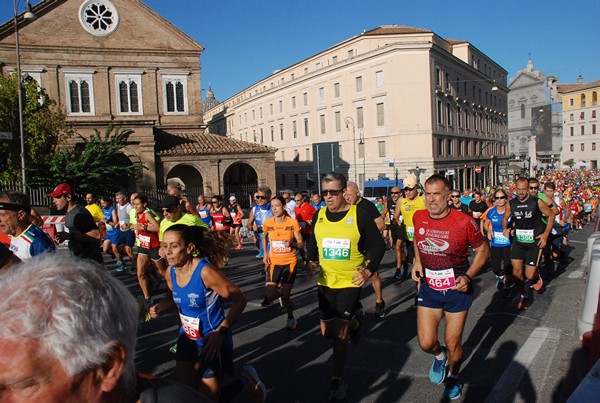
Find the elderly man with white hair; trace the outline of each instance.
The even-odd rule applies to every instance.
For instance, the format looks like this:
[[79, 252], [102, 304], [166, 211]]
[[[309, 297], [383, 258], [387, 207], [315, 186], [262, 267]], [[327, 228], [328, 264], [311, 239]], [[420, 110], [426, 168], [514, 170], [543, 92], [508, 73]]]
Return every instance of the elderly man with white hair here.
[[134, 350], [137, 333], [138, 307], [135, 299], [123, 285], [95, 263], [57, 254], [46, 254], [29, 260], [0, 273], [0, 395], [1, 402], [172, 402], [177, 401], [196, 402], [204, 400], [195, 392], [184, 386], [165, 381], [137, 377], [134, 361]]

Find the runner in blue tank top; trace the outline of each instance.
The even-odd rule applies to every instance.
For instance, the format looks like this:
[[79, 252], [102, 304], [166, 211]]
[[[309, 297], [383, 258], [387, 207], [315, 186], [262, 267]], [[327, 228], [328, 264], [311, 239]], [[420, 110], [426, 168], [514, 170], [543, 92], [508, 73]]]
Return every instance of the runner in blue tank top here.
[[497, 277], [496, 288], [502, 291], [507, 298], [510, 292], [510, 288], [513, 284], [512, 279], [512, 268], [510, 251], [511, 241], [510, 237], [505, 236], [503, 230], [502, 221], [507, 208], [508, 200], [507, 192], [503, 188], [498, 188], [494, 194], [494, 206], [487, 210], [482, 217], [484, 223], [484, 227], [487, 232], [487, 236], [490, 243], [490, 263], [492, 270]]
[[[233, 343], [230, 329], [240, 317], [246, 305], [246, 298], [239, 288], [222, 275], [219, 268], [229, 254], [227, 244], [202, 227], [177, 224], [168, 228], [164, 233], [161, 246], [168, 262], [170, 275], [166, 276], [167, 283], [172, 292], [172, 297], [161, 301], [149, 310], [151, 318], [157, 317], [161, 312], [176, 306], [180, 312], [181, 328], [177, 345], [175, 374], [178, 381], [188, 385], [216, 401], [230, 401], [243, 390], [250, 393], [254, 401], [264, 401], [267, 390], [253, 367], [247, 364], [238, 378], [223, 386], [224, 375], [233, 373]], [[233, 303], [225, 316], [221, 303], [221, 297], [228, 299]]]
[[272, 193], [270, 188], [266, 186], [260, 186], [256, 193], [256, 205], [251, 210], [247, 225], [249, 230], [257, 234], [257, 239], [258, 245], [257, 245], [259, 252], [255, 257], [263, 259], [264, 253], [262, 246], [262, 242], [263, 232], [262, 227], [265, 221], [273, 216], [273, 213], [271, 209], [270, 202]]

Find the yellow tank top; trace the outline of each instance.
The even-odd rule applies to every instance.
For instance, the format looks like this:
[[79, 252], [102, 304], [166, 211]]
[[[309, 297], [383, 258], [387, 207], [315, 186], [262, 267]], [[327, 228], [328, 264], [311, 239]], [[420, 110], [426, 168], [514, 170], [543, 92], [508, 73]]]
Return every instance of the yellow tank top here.
[[401, 213], [406, 230], [408, 240], [413, 242], [414, 236], [414, 231], [413, 216], [416, 211], [426, 209], [422, 196], [418, 196], [413, 200], [411, 201], [406, 198], [402, 198], [401, 209]]
[[358, 287], [352, 283], [352, 279], [356, 272], [356, 267], [364, 267], [364, 255], [359, 252], [358, 247], [360, 236], [357, 223], [357, 209], [355, 205], [351, 205], [345, 217], [341, 220], [337, 222], [332, 222], [327, 219], [326, 214], [326, 208], [319, 209], [318, 221], [314, 233], [319, 252], [319, 261], [322, 269], [319, 275], [318, 284], [327, 287], [337, 289], [341, 288]]

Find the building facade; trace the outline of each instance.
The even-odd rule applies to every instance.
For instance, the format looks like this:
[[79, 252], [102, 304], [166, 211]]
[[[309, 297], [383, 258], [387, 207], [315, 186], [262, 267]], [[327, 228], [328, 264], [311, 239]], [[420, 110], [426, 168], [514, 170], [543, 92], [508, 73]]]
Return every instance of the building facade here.
[[526, 67], [518, 72], [510, 81], [509, 85], [508, 106], [508, 127], [509, 151], [512, 163], [522, 167], [522, 174], [532, 175], [536, 168], [559, 166], [562, 143], [562, 105], [556, 77], [550, 76], [534, 68], [533, 63], [530, 59]]
[[[137, 189], [164, 187], [167, 178], [178, 177], [188, 186], [208, 194], [227, 192], [229, 186], [255, 186], [274, 182], [274, 150], [262, 145], [206, 134], [203, 116], [200, 57], [204, 49], [199, 43], [182, 32], [139, 0], [46, 0], [32, 8], [38, 19], [27, 22], [19, 15], [18, 28], [22, 74], [27, 74], [66, 110], [68, 123], [84, 136], [96, 129], [103, 131], [108, 125], [134, 130], [124, 154], [147, 167]], [[0, 26], [0, 66], [4, 75], [16, 71], [15, 26], [12, 20]]]
[[585, 84], [581, 78], [580, 83], [561, 86], [558, 88], [562, 95], [563, 121], [563, 146], [561, 157], [563, 162], [570, 161], [577, 167], [586, 167], [590, 169], [597, 169], [600, 152], [597, 148], [600, 144], [599, 122], [598, 115], [600, 111], [598, 104], [598, 96], [600, 92], [600, 80]]
[[342, 172], [360, 185], [366, 180], [381, 177], [402, 177], [411, 172], [423, 179], [436, 172], [447, 175], [455, 187], [468, 188], [498, 181], [498, 165], [507, 159], [507, 102], [506, 71], [467, 41], [444, 39], [427, 29], [399, 26], [383, 26], [358, 35], [267, 77], [205, 112], [205, 119], [212, 133], [277, 148], [276, 159], [277, 187], [300, 190], [309, 188], [307, 179], [318, 183], [318, 176], [332, 170]]

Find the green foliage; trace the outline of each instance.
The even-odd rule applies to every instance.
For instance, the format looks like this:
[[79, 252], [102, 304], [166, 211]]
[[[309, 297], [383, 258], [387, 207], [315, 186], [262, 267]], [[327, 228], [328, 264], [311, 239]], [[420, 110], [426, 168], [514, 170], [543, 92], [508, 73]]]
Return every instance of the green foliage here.
[[92, 191], [98, 194], [110, 194], [120, 190], [126, 190], [134, 185], [136, 179], [141, 177], [143, 167], [141, 163], [133, 163], [123, 152], [133, 131], [129, 129], [113, 132], [113, 127], [109, 126], [102, 135], [97, 129], [87, 138], [78, 134], [77, 137], [81, 142], [74, 147], [64, 147], [55, 152], [50, 159], [50, 174], [45, 181], [47, 185], [52, 186], [62, 182], [67, 182], [74, 186], [78, 193]]
[[563, 162], [563, 164], [569, 167], [570, 168], [572, 168], [575, 163], [576, 162], [572, 159], [570, 159], [568, 160]]
[[[66, 112], [56, 104], [34, 80], [26, 78], [23, 81], [23, 123], [25, 144], [25, 155], [28, 183], [38, 183], [46, 176], [49, 169], [49, 156], [53, 154], [57, 147], [74, 133], [66, 126]], [[18, 94], [18, 77], [16, 72], [6, 76], [0, 74], [0, 131], [13, 133], [13, 140], [0, 140], [0, 181], [20, 179], [21, 172]]]

